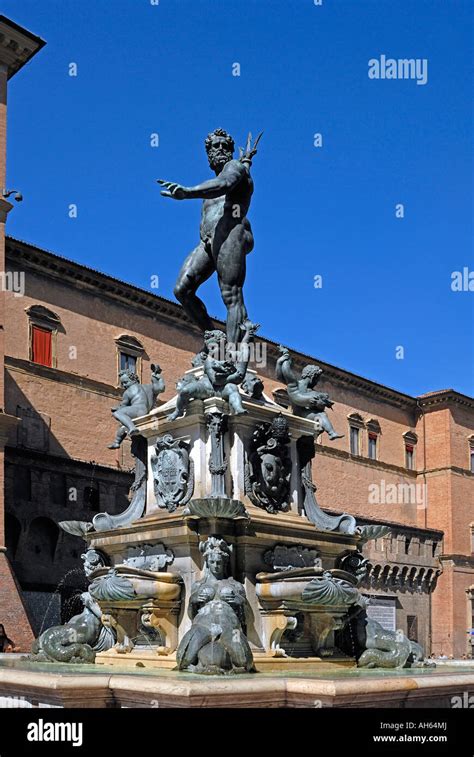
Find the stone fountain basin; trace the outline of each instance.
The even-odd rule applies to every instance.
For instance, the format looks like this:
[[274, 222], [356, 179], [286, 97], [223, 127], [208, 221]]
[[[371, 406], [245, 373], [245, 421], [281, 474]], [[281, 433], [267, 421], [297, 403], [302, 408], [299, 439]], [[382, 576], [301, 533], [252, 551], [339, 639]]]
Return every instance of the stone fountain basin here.
[[356, 586], [356, 578], [351, 574], [345, 571], [337, 569], [325, 570], [319, 567], [297, 568], [284, 570], [271, 573], [258, 573], [256, 577], [257, 581], [256, 586], [256, 594], [263, 602], [282, 601], [302, 602], [302, 594], [304, 590], [313, 579], [323, 576], [326, 573], [330, 573], [333, 578], [342, 580], [353, 586]]
[[94, 597], [98, 600], [153, 599], [167, 601], [179, 600], [183, 582], [181, 577], [175, 574], [162, 572], [154, 572], [129, 566], [117, 566], [113, 568], [102, 567], [96, 570], [90, 575], [91, 583], [89, 589]]

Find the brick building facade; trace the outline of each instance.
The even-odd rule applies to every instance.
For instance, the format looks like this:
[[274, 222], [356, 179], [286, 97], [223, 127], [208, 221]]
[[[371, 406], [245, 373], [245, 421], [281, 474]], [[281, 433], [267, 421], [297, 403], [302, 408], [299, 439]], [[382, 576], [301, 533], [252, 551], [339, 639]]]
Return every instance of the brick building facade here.
[[[23, 649], [28, 648], [33, 632], [58, 620], [61, 605], [84, 581], [80, 573], [81, 541], [57, 529], [58, 520], [89, 520], [96, 511], [120, 512], [126, 505], [131, 461], [128, 441], [119, 451], [106, 449], [117, 428], [109, 410], [119, 399], [118, 369], [132, 364], [144, 382], [149, 380], [151, 361], [162, 365], [167, 386], [163, 399], [172, 397], [176, 380], [187, 370], [201, 340], [177, 304], [21, 241], [7, 237], [5, 271], [12, 281], [24, 279], [24, 292], [2, 291], [2, 384], [0, 424], [0, 558], [0, 621]], [[364, 589], [372, 598], [372, 612], [424, 644], [426, 651], [458, 656], [471, 652], [469, 633], [473, 623], [474, 581], [474, 400], [450, 389], [412, 397], [319, 361], [324, 372], [321, 387], [336, 402], [331, 420], [345, 438], [318, 444], [314, 466], [320, 504], [328, 510], [350, 512], [363, 522], [388, 522], [392, 534], [366, 546], [369, 569]], [[257, 370], [265, 382], [265, 391], [284, 405], [287, 401], [286, 391], [273, 378], [278, 346], [263, 339], [267, 364]], [[296, 369], [315, 359], [294, 353]], [[1, 231], [10, 205], [3, 199]], [[0, 111], [0, 131], [5, 128], [5, 110]], [[30, 35], [31, 50], [43, 43]], [[4, 252], [4, 237], [0, 238], [0, 253]]]
[[20, 590], [5, 551], [4, 504], [4, 447], [9, 432], [17, 423], [17, 418], [5, 412], [4, 388], [4, 352], [6, 289], [5, 266], [5, 226], [8, 214], [14, 206], [8, 200], [8, 192], [6, 186], [6, 145], [7, 123], [7, 97], [8, 83], [41, 48], [45, 44], [43, 40], [4, 17], [0, 15], [0, 191], [0, 247], [0, 274], [2, 278], [0, 296], [0, 474], [0, 613], [6, 628], [14, 630], [19, 643], [23, 645], [31, 643], [32, 636]]

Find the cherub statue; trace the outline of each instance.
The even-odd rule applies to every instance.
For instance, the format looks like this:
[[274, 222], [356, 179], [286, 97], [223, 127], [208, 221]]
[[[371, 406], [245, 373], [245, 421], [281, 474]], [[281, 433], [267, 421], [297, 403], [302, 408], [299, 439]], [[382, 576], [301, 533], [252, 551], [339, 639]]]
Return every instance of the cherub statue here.
[[203, 366], [205, 374], [199, 378], [185, 376], [177, 383], [178, 397], [175, 411], [167, 417], [171, 421], [185, 414], [187, 406], [192, 399], [205, 399], [215, 396], [221, 397], [229, 403], [232, 414], [238, 415], [248, 412], [243, 408], [238, 386], [244, 380], [247, 370], [250, 355], [249, 344], [257, 330], [259, 326], [247, 320], [240, 327], [244, 334], [238, 346], [236, 355], [229, 360], [227, 339], [225, 333], [219, 330], [205, 331], [204, 338], [206, 355]]
[[120, 383], [124, 390], [121, 404], [111, 409], [114, 418], [121, 424], [117, 432], [114, 442], [108, 445], [108, 449], [118, 449], [127, 435], [134, 436], [139, 432], [132, 420], [149, 413], [154, 406], [157, 396], [165, 390], [165, 383], [161, 373], [160, 365], [151, 364], [151, 384], [142, 385], [139, 380], [138, 375], [129, 369], [120, 371], [119, 375]]
[[203, 577], [192, 585], [190, 600], [190, 611], [193, 621], [191, 629], [183, 636], [177, 651], [177, 670], [189, 670], [196, 673], [215, 674], [250, 672], [254, 670], [252, 653], [243, 629], [245, 625], [245, 609], [246, 597], [243, 585], [231, 577], [227, 577], [232, 546], [217, 536], [211, 536], [199, 546], [204, 556], [205, 564]]
[[303, 368], [300, 379], [296, 377], [292, 367], [292, 361], [288, 349], [280, 345], [279, 349], [281, 354], [276, 363], [276, 371], [277, 379], [285, 383], [294, 414], [317, 422], [319, 429], [317, 433], [326, 432], [331, 440], [343, 437], [345, 435], [337, 434], [326, 412], [326, 408], [332, 407], [334, 403], [329, 398], [328, 393], [318, 392], [314, 390], [323, 370], [317, 365], [308, 365]]

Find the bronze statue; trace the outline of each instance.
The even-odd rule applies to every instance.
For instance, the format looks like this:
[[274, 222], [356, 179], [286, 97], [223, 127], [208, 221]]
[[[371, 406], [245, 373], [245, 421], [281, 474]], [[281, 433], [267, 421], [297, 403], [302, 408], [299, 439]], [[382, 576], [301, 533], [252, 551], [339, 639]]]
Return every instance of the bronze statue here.
[[318, 392], [314, 389], [323, 371], [318, 365], [308, 365], [302, 370], [300, 379], [298, 379], [293, 370], [291, 357], [287, 348], [279, 346], [281, 354], [276, 363], [276, 373], [278, 380], [284, 382], [287, 386], [287, 390], [294, 414], [315, 421], [318, 425], [319, 429], [318, 433], [326, 432], [331, 440], [345, 436], [336, 433], [326, 413], [326, 408], [332, 407], [334, 403], [329, 398], [328, 393]]
[[238, 343], [240, 324], [248, 318], [243, 296], [243, 288], [246, 272], [246, 255], [253, 249], [254, 241], [250, 224], [247, 217], [253, 191], [253, 183], [250, 173], [250, 167], [261, 135], [257, 138], [252, 149], [250, 134], [245, 152], [241, 151], [239, 160], [233, 159], [234, 141], [226, 131], [219, 128], [206, 137], [205, 146], [210, 166], [217, 177], [192, 187], [185, 187], [177, 183], [157, 180], [164, 188], [161, 195], [178, 200], [199, 198], [203, 200], [199, 243], [186, 259], [179, 274], [174, 293], [189, 317], [203, 332], [213, 330], [213, 324], [201, 299], [196, 296], [196, 289], [216, 271], [223, 300], [227, 310], [227, 339], [234, 344]]
[[[204, 365], [204, 375], [199, 378], [187, 375], [177, 383], [178, 393], [176, 408], [174, 412], [168, 416], [168, 420], [174, 420], [183, 415], [191, 399], [205, 399], [215, 396], [220, 396], [228, 402], [232, 413], [236, 415], [243, 414], [247, 412], [243, 407], [238, 385], [244, 380], [247, 370], [250, 355], [249, 344], [257, 330], [259, 326], [247, 320], [241, 325], [244, 335], [238, 346], [238, 350], [233, 359], [229, 359], [227, 337], [222, 331], [216, 330], [206, 331], [204, 335], [206, 354]], [[225, 359], [217, 359], [216, 355]]]
[[108, 445], [108, 449], [118, 449], [128, 433], [132, 437], [140, 433], [132, 421], [136, 418], [146, 415], [154, 406], [156, 397], [165, 390], [165, 384], [161, 374], [161, 369], [159, 365], [151, 364], [152, 384], [142, 385], [139, 380], [138, 375], [129, 369], [120, 371], [119, 375], [120, 383], [124, 390], [121, 404], [111, 409], [114, 418], [121, 424], [117, 432], [114, 442]]
[[177, 651], [177, 669], [206, 674], [244, 673], [254, 671], [252, 652], [244, 632], [246, 595], [243, 585], [228, 575], [228, 568], [232, 547], [217, 536], [212, 536], [200, 544], [200, 550], [204, 555], [205, 563], [204, 576], [193, 584], [190, 599], [190, 610], [193, 620], [192, 628], [183, 636]]
[[29, 660], [36, 662], [92, 663], [93, 663], [97, 652], [109, 649], [114, 645], [115, 639], [113, 631], [103, 625], [101, 608], [88, 591], [81, 594], [81, 598], [84, 608], [82, 612], [74, 616], [65, 624], [49, 628], [41, 634], [33, 643]]

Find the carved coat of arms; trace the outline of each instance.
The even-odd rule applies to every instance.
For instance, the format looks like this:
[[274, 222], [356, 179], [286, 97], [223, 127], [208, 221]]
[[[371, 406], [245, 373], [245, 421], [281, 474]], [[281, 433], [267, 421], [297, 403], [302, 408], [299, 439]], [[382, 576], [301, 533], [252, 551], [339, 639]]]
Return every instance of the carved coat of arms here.
[[248, 451], [248, 460], [245, 467], [245, 486], [246, 492], [253, 504], [263, 508], [272, 513], [289, 508], [291, 463], [288, 451], [290, 439], [287, 419], [280, 415], [270, 423], [260, 424], [254, 432]]
[[151, 460], [151, 467], [153, 472], [154, 488], [158, 506], [171, 512], [181, 505], [185, 505], [191, 498], [194, 488], [194, 466], [189, 454], [189, 445], [183, 441], [174, 439], [169, 433], [157, 439], [156, 448], [156, 453]]

